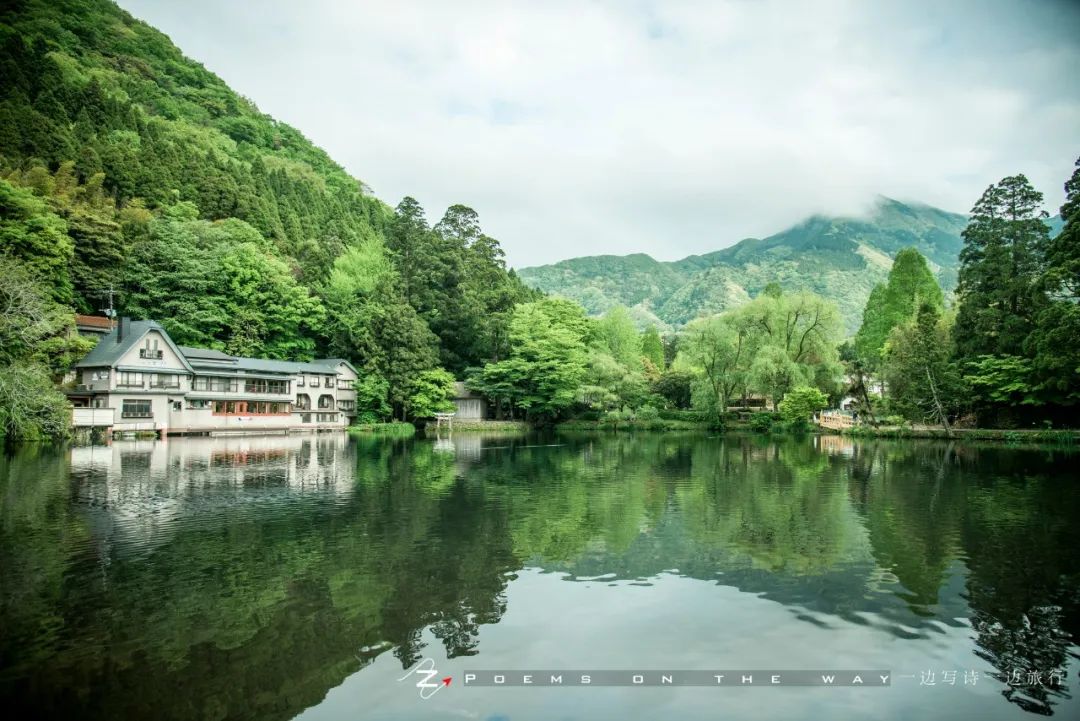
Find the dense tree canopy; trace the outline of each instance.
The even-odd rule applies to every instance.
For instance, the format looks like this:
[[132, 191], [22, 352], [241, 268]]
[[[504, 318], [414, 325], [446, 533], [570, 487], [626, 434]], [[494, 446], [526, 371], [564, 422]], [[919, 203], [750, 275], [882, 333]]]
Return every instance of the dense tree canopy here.
[[863, 323], [855, 337], [855, 346], [860, 356], [872, 365], [880, 361], [882, 349], [892, 330], [913, 317], [922, 303], [928, 303], [939, 310], [943, 309], [943, 293], [926, 260], [916, 248], [905, 248], [896, 255], [886, 284], [876, 286], [870, 296], [863, 314]]
[[442, 367], [459, 376], [467, 367], [501, 359], [509, 353], [509, 323], [516, 304], [540, 298], [507, 269], [499, 243], [482, 232], [478, 213], [464, 205], [452, 205], [435, 228], [429, 227], [421, 204], [408, 196], [393, 211], [294, 129], [265, 115], [203, 67], [183, 57], [167, 38], [105, 0], [25, 1], [5, 10], [0, 22], [0, 255], [17, 261], [35, 284], [72, 312], [98, 312], [112, 299], [122, 314], [160, 320], [178, 343], [222, 349], [230, 353], [301, 360], [325, 354], [346, 358], [375, 378], [364, 391], [384, 390], [385, 397], [367, 399], [372, 413], [416, 414], [440, 404], [417, 403], [410, 384]]

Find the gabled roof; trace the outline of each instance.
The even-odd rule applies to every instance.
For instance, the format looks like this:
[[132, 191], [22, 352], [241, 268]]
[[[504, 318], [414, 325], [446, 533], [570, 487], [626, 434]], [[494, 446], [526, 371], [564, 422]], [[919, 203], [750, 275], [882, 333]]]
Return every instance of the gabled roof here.
[[146, 334], [152, 330], [159, 331], [166, 343], [177, 356], [188, 371], [194, 372], [184, 355], [173, 342], [169, 335], [158, 322], [147, 320], [137, 320], [135, 321], [125, 321], [124, 337], [117, 343], [118, 327], [102, 335], [95, 347], [80, 361], [76, 363], [76, 367], [92, 367], [115, 366], [126, 353], [138, 345]]
[[336, 367], [337, 365], [344, 364], [350, 368], [355, 373], [359, 376], [359, 372], [352, 363], [346, 359], [340, 358], [327, 358], [325, 359], [315, 359], [310, 362], [312, 363], [332, 367]]

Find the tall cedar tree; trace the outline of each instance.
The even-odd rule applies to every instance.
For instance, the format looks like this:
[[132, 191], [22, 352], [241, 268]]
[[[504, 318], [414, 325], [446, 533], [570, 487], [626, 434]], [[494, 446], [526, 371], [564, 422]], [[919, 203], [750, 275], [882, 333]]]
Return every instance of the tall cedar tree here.
[[1034, 189], [1024, 175], [1016, 175], [1005, 178], [987, 189], [971, 211], [971, 220], [962, 234], [966, 245], [961, 249], [958, 294], [960, 303], [955, 332], [958, 357], [962, 360], [973, 360], [981, 355], [1023, 355], [1025, 342], [1039, 314], [1046, 307], [1046, 296], [1042, 286], [1044, 267], [1043, 259], [1049, 240], [1049, 227], [1044, 221], [1048, 214], [1040, 208], [1044, 196]]

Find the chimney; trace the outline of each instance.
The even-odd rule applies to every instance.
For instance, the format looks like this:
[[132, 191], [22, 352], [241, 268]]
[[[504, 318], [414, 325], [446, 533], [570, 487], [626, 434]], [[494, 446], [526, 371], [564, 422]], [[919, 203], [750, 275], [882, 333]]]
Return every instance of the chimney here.
[[130, 322], [130, 318], [124, 317], [120, 317], [117, 327], [117, 333], [116, 342], [119, 343], [123, 340], [125, 333], [128, 329], [128, 326]]

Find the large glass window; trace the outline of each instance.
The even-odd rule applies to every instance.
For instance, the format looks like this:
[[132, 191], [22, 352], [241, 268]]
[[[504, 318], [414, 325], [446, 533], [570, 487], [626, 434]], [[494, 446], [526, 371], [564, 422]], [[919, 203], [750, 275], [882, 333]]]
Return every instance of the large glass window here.
[[319, 396], [318, 403], [318, 409], [332, 409], [334, 406], [334, 397], [329, 394], [324, 394]]
[[286, 394], [290, 392], [289, 381], [283, 380], [250, 379], [245, 381], [244, 390], [248, 393]]
[[295, 406], [297, 410], [309, 410], [311, 406], [310, 395], [301, 393], [297, 395]]
[[173, 389], [178, 389], [180, 386], [180, 376], [169, 374], [154, 374], [150, 376], [150, 388]]
[[143, 374], [138, 372], [125, 372], [118, 372], [117, 381], [117, 387], [128, 388], [142, 388], [144, 383]]
[[152, 418], [152, 408], [150, 399], [126, 400], [122, 402], [122, 418]]
[[226, 377], [214, 377], [200, 376], [193, 379], [192, 385], [192, 389], [198, 391], [235, 392], [239, 390], [239, 383], [238, 379]]

